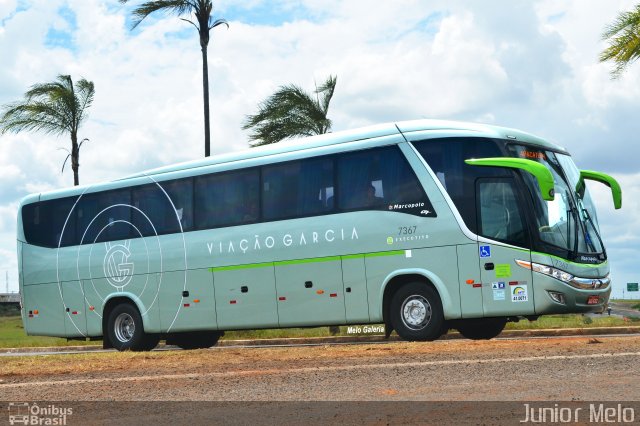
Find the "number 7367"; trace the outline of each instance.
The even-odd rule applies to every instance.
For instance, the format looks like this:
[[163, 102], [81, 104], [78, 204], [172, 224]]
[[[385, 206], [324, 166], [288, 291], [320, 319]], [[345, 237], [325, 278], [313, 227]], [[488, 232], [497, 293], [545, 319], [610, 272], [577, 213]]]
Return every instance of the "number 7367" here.
[[397, 228], [399, 229], [398, 235], [407, 235], [414, 234], [416, 231], [417, 226], [409, 226], [407, 227], [401, 227]]

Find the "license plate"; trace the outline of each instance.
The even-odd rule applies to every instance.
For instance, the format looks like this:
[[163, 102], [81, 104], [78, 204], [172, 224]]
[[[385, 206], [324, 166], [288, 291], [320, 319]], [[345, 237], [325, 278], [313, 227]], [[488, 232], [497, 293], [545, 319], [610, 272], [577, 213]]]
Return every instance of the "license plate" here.
[[595, 295], [594, 295], [588, 297], [587, 302], [588, 305], [594, 305], [599, 303], [599, 296]]

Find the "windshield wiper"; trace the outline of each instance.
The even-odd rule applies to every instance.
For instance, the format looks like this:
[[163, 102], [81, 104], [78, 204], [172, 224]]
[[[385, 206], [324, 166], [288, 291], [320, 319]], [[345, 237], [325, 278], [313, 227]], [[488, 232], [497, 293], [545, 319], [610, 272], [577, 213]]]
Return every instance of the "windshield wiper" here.
[[[578, 255], [578, 230], [579, 222], [578, 211], [574, 204], [573, 200], [569, 197], [567, 197], [569, 206], [568, 213], [571, 213], [571, 217], [573, 218], [574, 224], [574, 238], [573, 247], [571, 251], [569, 256], [571, 260], [575, 260]], [[567, 231], [567, 235], [569, 235], [569, 228]]]
[[[582, 211], [585, 216], [586, 221], [590, 223], [593, 230], [599, 242], [600, 246], [602, 249], [602, 253], [605, 259], [606, 259], [606, 250], [603, 242], [595, 224], [592, 219], [587, 209], [583, 208], [582, 207]], [[593, 243], [590, 243], [592, 248], [595, 254], [597, 250], [593, 245]], [[588, 235], [588, 231], [587, 230], [587, 235], [585, 235], [585, 239]]]

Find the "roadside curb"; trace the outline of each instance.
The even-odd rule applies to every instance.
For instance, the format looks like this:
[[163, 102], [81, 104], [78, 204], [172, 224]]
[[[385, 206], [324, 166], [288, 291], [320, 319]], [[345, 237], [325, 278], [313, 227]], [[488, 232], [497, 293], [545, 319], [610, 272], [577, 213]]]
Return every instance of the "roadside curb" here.
[[[222, 347], [253, 346], [304, 345], [363, 343], [376, 343], [388, 341], [392, 342], [403, 341], [397, 335], [393, 335], [386, 339], [382, 334], [375, 334], [367, 335], [357, 334], [350, 336], [345, 336], [286, 338], [260, 339], [232, 340], [220, 340], [216, 346]], [[631, 326], [627, 327], [602, 327], [580, 328], [548, 329], [510, 330], [503, 331], [498, 338], [537, 337], [560, 337], [606, 335], [640, 334], [640, 326]], [[47, 352], [65, 352], [69, 351], [94, 352], [102, 349], [102, 345], [83, 345], [79, 346], [36, 347], [0, 348], [0, 353]], [[458, 332], [451, 332], [443, 336], [438, 340], [447, 340], [464, 339]], [[162, 344], [157, 347], [168, 347]]]

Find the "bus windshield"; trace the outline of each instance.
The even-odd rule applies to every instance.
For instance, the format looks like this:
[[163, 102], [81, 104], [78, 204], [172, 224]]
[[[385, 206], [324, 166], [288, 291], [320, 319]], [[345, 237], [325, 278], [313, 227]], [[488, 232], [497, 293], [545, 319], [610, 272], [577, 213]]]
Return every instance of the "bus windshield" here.
[[589, 192], [580, 179], [580, 173], [570, 156], [550, 151], [537, 150], [527, 147], [514, 145], [512, 148], [517, 156], [542, 163], [550, 170], [554, 178], [555, 196], [553, 201], [543, 201], [536, 179], [531, 175], [525, 173], [525, 179], [528, 185], [533, 189], [532, 193], [537, 227], [540, 240], [568, 252], [571, 259], [576, 259], [580, 253], [582, 260], [597, 261], [604, 260], [605, 256], [604, 248], [600, 236], [598, 223], [594, 204]]

